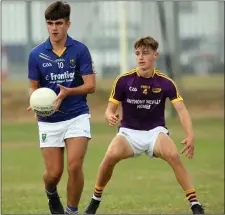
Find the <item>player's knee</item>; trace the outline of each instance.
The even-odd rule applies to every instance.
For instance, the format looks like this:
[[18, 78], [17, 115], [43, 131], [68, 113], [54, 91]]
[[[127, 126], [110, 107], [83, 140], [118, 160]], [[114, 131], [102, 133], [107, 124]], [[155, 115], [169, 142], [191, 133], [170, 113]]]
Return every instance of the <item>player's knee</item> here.
[[115, 152], [110, 152], [112, 153], [107, 153], [104, 159], [103, 164], [107, 166], [113, 166], [121, 160], [119, 154]]
[[118, 136], [116, 136], [111, 143], [109, 147], [102, 163], [102, 165], [109, 166], [113, 166], [121, 160], [129, 157], [134, 153], [132, 152], [131, 152], [129, 147], [125, 139], [125, 141], [124, 142], [124, 137]]
[[172, 151], [174, 152], [170, 152], [164, 156], [168, 163], [171, 164], [179, 164], [181, 162], [179, 153], [176, 151]]
[[44, 181], [49, 181], [47, 182], [55, 183], [59, 182], [63, 172], [63, 169], [61, 168], [54, 168], [56, 169], [52, 169], [45, 172], [43, 176]]
[[75, 175], [79, 173], [81, 170], [82, 172], [82, 168], [83, 164], [82, 160], [75, 160], [77, 161], [69, 162], [68, 165], [68, 172], [69, 176]]

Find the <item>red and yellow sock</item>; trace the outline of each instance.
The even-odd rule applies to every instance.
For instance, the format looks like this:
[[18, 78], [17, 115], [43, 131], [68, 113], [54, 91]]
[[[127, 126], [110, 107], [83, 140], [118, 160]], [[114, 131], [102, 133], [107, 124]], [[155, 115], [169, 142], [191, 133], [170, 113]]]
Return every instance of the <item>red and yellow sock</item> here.
[[191, 205], [198, 203], [199, 203], [197, 197], [195, 189], [192, 189], [185, 191], [186, 197], [188, 201], [189, 201]]
[[102, 195], [104, 188], [104, 187], [96, 185], [95, 186], [95, 190], [94, 191], [93, 198], [97, 200], [101, 200]]

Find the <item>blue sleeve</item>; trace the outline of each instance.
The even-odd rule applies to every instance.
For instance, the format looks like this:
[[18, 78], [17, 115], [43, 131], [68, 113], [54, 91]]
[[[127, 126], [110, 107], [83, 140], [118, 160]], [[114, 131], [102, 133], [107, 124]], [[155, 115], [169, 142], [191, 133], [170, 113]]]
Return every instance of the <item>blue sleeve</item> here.
[[35, 80], [40, 81], [40, 72], [38, 68], [38, 63], [36, 54], [33, 52], [31, 52], [29, 56], [28, 65], [28, 78], [32, 80]]
[[80, 70], [81, 75], [85, 75], [94, 74], [92, 60], [90, 53], [87, 47], [86, 48], [85, 44], [80, 54], [79, 60]]

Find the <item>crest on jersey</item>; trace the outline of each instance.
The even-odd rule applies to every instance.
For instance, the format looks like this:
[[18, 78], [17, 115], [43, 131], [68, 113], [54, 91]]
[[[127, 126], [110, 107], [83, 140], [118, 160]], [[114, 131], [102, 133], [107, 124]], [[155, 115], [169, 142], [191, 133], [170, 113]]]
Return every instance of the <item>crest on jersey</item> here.
[[72, 59], [70, 59], [69, 63], [71, 68], [75, 68], [76, 66], [75, 61], [72, 57]]
[[154, 93], [160, 93], [162, 89], [160, 88], [153, 88], [152, 91]]
[[43, 143], [46, 142], [47, 136], [47, 134], [46, 133], [42, 133], [41, 135], [41, 139]]

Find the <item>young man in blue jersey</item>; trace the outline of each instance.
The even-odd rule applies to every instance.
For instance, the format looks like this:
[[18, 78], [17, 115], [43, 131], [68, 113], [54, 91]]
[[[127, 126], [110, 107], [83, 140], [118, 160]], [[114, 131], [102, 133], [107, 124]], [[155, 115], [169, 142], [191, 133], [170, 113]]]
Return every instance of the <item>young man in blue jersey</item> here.
[[[52, 214], [78, 214], [78, 207], [84, 184], [84, 179], [82, 167], [84, 158], [88, 147], [88, 142], [91, 137], [89, 108], [86, 100], [87, 94], [94, 93], [96, 84], [95, 77], [92, 65], [92, 60], [88, 48], [82, 43], [71, 38], [67, 33], [70, 26], [70, 5], [61, 1], [57, 1], [49, 6], [45, 12], [45, 16], [49, 37], [46, 41], [34, 48], [31, 52], [29, 58], [29, 72], [28, 77], [30, 81], [30, 95], [40, 87], [52, 88], [58, 95], [55, 103], [56, 107], [56, 112], [52, 115], [48, 117], [37, 117], [38, 121], [40, 146], [45, 164], [45, 171], [43, 177], [46, 193], [49, 200], [49, 209]], [[64, 148], [67, 150], [67, 166], [68, 172], [67, 195], [67, 206], [64, 210], [59, 198], [57, 187], [63, 172]]]
[[138, 67], [130, 72], [120, 75], [115, 81], [105, 114], [105, 117], [110, 126], [114, 126], [118, 123], [119, 119], [117, 112], [118, 107], [121, 102], [122, 108], [122, 115], [123, 115], [118, 133], [109, 146], [105, 156], [99, 167], [94, 193], [90, 202], [85, 212], [87, 214], [95, 214], [102, 198], [103, 190], [111, 178], [115, 165], [121, 160], [140, 155], [144, 153], [149, 157], [158, 157], [166, 161], [171, 166], [180, 185], [183, 189], [188, 200], [193, 213], [196, 214], [204, 214], [204, 210], [198, 200], [196, 194], [194, 187], [187, 171], [182, 162], [177, 148], [173, 140], [169, 137], [169, 133], [165, 123], [165, 100], [169, 98], [177, 112], [187, 136], [183, 142], [184, 146], [182, 151], [190, 160], [194, 154], [194, 132], [193, 134], [191, 119], [174, 81], [164, 74], [158, 71], [154, 67], [154, 63], [158, 56], [158, 42], [149, 36], [138, 40], [134, 45], [137, 64]]

